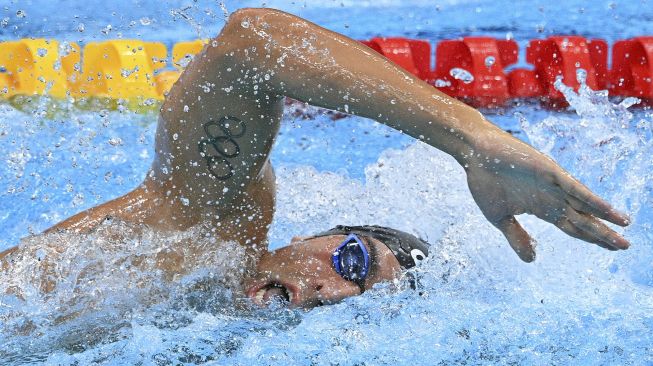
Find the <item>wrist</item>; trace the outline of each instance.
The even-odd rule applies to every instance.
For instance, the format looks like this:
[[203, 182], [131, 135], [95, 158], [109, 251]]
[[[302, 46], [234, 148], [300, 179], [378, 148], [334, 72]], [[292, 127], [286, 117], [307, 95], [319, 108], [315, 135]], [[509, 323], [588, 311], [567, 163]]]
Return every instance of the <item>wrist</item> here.
[[502, 131], [486, 119], [481, 113], [470, 107], [467, 107], [472, 111], [463, 118], [460, 119], [460, 125], [449, 129], [447, 138], [450, 142], [448, 153], [457, 160], [459, 164], [466, 168], [471, 162], [477, 160], [481, 151], [487, 151], [486, 146], [496, 140], [492, 137], [498, 132]]

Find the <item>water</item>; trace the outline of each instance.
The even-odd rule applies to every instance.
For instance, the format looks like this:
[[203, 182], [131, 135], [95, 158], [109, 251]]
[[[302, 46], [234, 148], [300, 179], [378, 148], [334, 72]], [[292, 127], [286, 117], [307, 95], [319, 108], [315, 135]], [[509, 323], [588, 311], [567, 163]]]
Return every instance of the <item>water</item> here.
[[[334, 121], [326, 114], [309, 121], [286, 114], [272, 157], [278, 180], [277, 213], [270, 235], [272, 248], [286, 244], [292, 235], [310, 234], [337, 224], [374, 223], [411, 231], [434, 243], [430, 260], [417, 270], [421, 288], [413, 292], [402, 282], [381, 285], [361, 296], [306, 312], [278, 307], [252, 310], [237, 289], [243, 253], [231, 243], [221, 243], [204, 236], [203, 228], [168, 236], [119, 222], [107, 222], [89, 236], [54, 235], [24, 239], [22, 264], [0, 274], [0, 293], [13, 286], [21, 289], [23, 299], [8, 295], [0, 297], [0, 364], [99, 365], [236, 364], [243, 365], [548, 364], [653, 364], [653, 258], [651, 226], [653, 219], [653, 116], [648, 109], [608, 100], [605, 95], [582, 89], [578, 95], [565, 89], [571, 111], [550, 111], [528, 104], [489, 115], [492, 120], [553, 157], [589, 187], [632, 216], [632, 226], [620, 230], [633, 244], [628, 251], [613, 253], [566, 236], [552, 226], [528, 216], [518, 218], [539, 242], [536, 263], [522, 264], [499, 233], [482, 216], [468, 192], [463, 171], [450, 157], [373, 121], [352, 117]], [[133, 189], [141, 181], [151, 161], [156, 115], [58, 104], [56, 110], [42, 99], [28, 109], [0, 103], [0, 150], [5, 162], [0, 168], [0, 232], [4, 233], [0, 249], [8, 248], [30, 233], [37, 233], [76, 212]], [[478, 1], [441, 1], [436, 9], [431, 1], [384, 2], [392, 11], [368, 3], [328, 2], [324, 5], [284, 2], [268, 2], [360, 39], [374, 34], [437, 37], [468, 35], [513, 36], [521, 42], [542, 35], [562, 32], [615, 39], [653, 32], [646, 2], [567, 3], [558, 5]], [[169, 41], [194, 38], [198, 32], [216, 33], [225, 18], [219, 3], [116, 2], [88, 10], [81, 7], [55, 11], [43, 1], [18, 2], [0, 7], [0, 18], [9, 17], [8, 27], [0, 27], [0, 38], [46, 35], [62, 40], [132, 37]], [[198, 248], [200, 268], [186, 268], [178, 278], [165, 278], [156, 269], [157, 254], [170, 248], [173, 241], [194, 238], [187, 249]], [[52, 273], [61, 278], [53, 295], [43, 296], [38, 292], [40, 273]], [[58, 258], [53, 269], [40, 265], [42, 257]], [[54, 250], [58, 243], [68, 243], [64, 252]], [[180, 11], [193, 16], [191, 21], [179, 18]], [[232, 12], [236, 5], [227, 1], [225, 7]]]

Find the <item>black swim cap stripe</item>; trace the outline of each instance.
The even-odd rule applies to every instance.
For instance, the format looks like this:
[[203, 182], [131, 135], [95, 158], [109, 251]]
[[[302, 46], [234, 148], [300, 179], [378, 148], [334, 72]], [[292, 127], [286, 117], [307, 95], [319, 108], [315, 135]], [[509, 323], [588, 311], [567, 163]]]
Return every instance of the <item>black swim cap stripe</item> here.
[[402, 269], [408, 269], [413, 267], [420, 261], [424, 259], [428, 256], [428, 252], [429, 244], [413, 235], [402, 231], [386, 227], [372, 225], [356, 226], [349, 226], [339, 225], [331, 229], [314, 235], [314, 237], [319, 237], [333, 235], [347, 235], [351, 233], [376, 239], [380, 241], [390, 249], [397, 259]]

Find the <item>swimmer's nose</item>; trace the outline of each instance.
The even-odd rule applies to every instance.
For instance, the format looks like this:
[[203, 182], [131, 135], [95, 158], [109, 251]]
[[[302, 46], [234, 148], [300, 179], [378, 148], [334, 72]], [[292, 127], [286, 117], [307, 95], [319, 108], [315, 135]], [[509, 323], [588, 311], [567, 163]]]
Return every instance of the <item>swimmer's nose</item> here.
[[304, 303], [308, 306], [315, 306], [333, 304], [339, 302], [348, 297], [359, 295], [360, 293], [358, 286], [352, 283], [351, 284], [346, 282], [330, 283], [318, 280], [314, 282], [308, 287]]

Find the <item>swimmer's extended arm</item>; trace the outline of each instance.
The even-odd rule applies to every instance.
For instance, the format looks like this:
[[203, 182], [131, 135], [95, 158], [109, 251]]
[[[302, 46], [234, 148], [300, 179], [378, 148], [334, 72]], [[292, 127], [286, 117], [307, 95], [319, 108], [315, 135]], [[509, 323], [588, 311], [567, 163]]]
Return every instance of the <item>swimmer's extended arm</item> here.
[[[232, 14], [215, 46], [207, 48], [207, 59], [228, 59], [243, 76], [232, 83], [234, 94], [252, 93], [249, 97], [259, 100], [285, 95], [311, 104], [371, 118], [386, 124], [450, 154], [465, 168], [473, 197], [488, 220], [501, 230], [513, 248], [523, 261], [532, 261], [535, 257], [531, 238], [516, 221], [515, 214], [529, 213], [554, 224], [570, 235], [609, 249], [626, 249], [629, 243], [599, 220], [604, 219], [619, 225], [627, 225], [629, 220], [573, 178], [552, 160], [488, 122], [478, 111], [441, 93], [430, 85], [416, 78], [362, 44], [287, 13], [266, 9], [243, 9]], [[205, 73], [214, 72], [208, 63], [205, 67]], [[225, 72], [215, 63], [215, 71]]]

